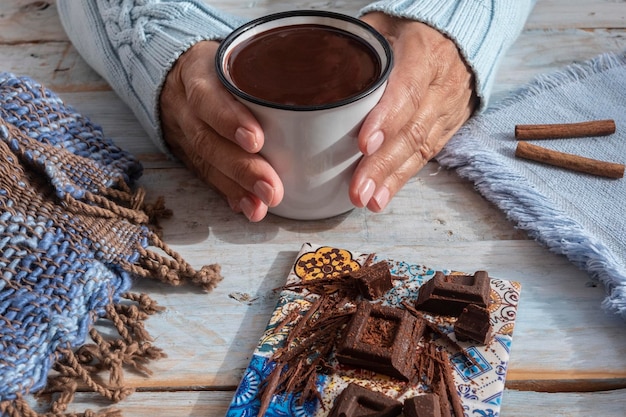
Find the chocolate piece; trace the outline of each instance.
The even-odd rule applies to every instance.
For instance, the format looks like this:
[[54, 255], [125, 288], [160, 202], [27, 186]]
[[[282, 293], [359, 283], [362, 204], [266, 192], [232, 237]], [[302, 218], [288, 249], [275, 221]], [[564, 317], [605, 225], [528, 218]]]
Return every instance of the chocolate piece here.
[[418, 310], [428, 311], [437, 314], [453, 316], [459, 316], [465, 307], [469, 304], [475, 304], [482, 307], [487, 307], [490, 300], [490, 280], [486, 271], [478, 271], [473, 275], [444, 275], [442, 271], [437, 271], [432, 279], [427, 281], [420, 287], [418, 297], [415, 306]]
[[336, 357], [339, 363], [366, 369], [403, 380], [409, 380], [415, 372], [414, 365], [416, 356], [415, 351], [418, 343], [424, 332], [425, 326], [424, 322], [403, 309], [363, 301], [358, 304], [357, 309], [344, 331], [341, 339], [337, 348]]
[[478, 306], [474, 304], [470, 304], [464, 309], [454, 325], [454, 330], [457, 340], [463, 341], [472, 340], [484, 345], [484, 344], [488, 344], [492, 336], [492, 326], [490, 322], [490, 313], [486, 308]]
[[350, 383], [335, 400], [333, 407], [328, 417], [396, 417], [401, 413], [403, 404], [381, 393], [370, 390], [353, 383]]
[[380, 297], [393, 287], [393, 286], [389, 264], [384, 260], [373, 265], [364, 267], [350, 274], [356, 281], [357, 286], [362, 296], [367, 299], [372, 300], [376, 299]]
[[438, 395], [433, 393], [428, 393], [405, 399], [403, 412], [405, 417], [441, 417], [440, 404]]

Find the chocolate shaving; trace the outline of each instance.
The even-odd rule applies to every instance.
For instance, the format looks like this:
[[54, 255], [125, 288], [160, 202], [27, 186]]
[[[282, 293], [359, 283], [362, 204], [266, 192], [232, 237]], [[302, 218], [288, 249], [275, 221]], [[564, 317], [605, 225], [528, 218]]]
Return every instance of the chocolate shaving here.
[[269, 376], [265, 379], [264, 384], [260, 391], [261, 397], [261, 404], [257, 416], [260, 417], [264, 416], [271, 402], [272, 397], [277, 387], [283, 366], [280, 362], [277, 362], [274, 369], [271, 372]]
[[289, 311], [289, 312], [279, 323], [272, 331], [276, 334], [280, 332], [285, 326], [293, 322], [299, 316], [300, 310], [299, 308], [294, 308], [294, 309]]
[[372, 264], [374, 257], [375, 259], [376, 254], [374, 253], [369, 253], [367, 257], [363, 264], [363, 266], [368, 266]]
[[443, 371], [440, 367], [437, 377], [437, 380], [435, 384], [436, 388], [436, 392], [440, 399], [440, 409], [442, 417], [451, 417], [450, 408], [450, 400], [449, 402], [447, 391], [444, 380]]
[[[292, 342], [295, 337], [301, 333], [302, 328], [314, 313], [318, 312], [319, 306], [322, 304], [323, 300], [320, 296], [316, 301], [312, 303], [309, 309], [302, 318], [298, 320], [294, 327], [290, 332], [287, 338], [286, 345], [288, 345]], [[290, 316], [292, 311], [300, 311], [295, 309], [289, 312], [288, 316]]]
[[276, 328], [283, 328], [287, 321], [294, 323], [283, 345], [275, 351], [271, 359], [282, 366], [273, 371], [267, 379], [272, 379], [261, 388], [262, 410], [266, 411], [272, 396], [278, 393], [300, 393], [299, 403], [314, 399], [321, 400], [321, 395], [318, 391], [316, 383], [320, 374], [330, 372], [331, 368], [327, 361], [340, 333], [340, 329], [346, 325], [354, 311], [354, 306], [347, 303], [354, 298], [355, 288], [347, 285], [348, 279], [341, 280], [335, 279], [321, 279], [286, 285], [286, 289], [306, 289], [317, 296], [302, 317], [300, 309], [291, 310]]
[[439, 396], [442, 416], [451, 416], [450, 411], [451, 406], [455, 417], [464, 417], [463, 408], [454, 380], [453, 372], [448, 353], [444, 350], [438, 350], [436, 345], [431, 341], [422, 350], [418, 369], [419, 373], [423, 378], [425, 384], [431, 391]]
[[340, 292], [354, 296], [358, 295], [358, 291], [355, 286], [355, 281], [349, 272], [338, 277], [330, 278], [322, 278], [286, 284], [282, 289], [284, 290], [301, 291], [305, 289], [311, 293], [320, 295], [329, 294]]
[[454, 380], [453, 373], [449, 358], [446, 352], [440, 350], [439, 356], [442, 369], [441, 373], [443, 374], [444, 382], [446, 386], [449, 398], [452, 405], [453, 410], [456, 417], [463, 417], [464, 415], [463, 409]]
[[441, 336], [467, 359], [467, 361], [481, 370], [485, 370], [484, 369], [481, 364], [477, 362], [475, 358], [470, 355], [460, 344], [451, 338], [449, 334], [441, 330], [437, 324], [432, 322], [426, 315], [416, 309], [405, 301], [403, 301], [402, 304], [407, 310], [416, 317], [423, 319], [429, 329], [435, 333]]

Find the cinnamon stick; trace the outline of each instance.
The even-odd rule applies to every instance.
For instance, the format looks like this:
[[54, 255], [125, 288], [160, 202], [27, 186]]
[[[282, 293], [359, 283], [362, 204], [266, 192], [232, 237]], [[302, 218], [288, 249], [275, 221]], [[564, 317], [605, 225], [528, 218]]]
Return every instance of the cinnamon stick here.
[[606, 136], [614, 133], [616, 129], [614, 120], [610, 119], [604, 120], [597, 120], [575, 123], [547, 124], [524, 124], [515, 126], [515, 138], [519, 140], [538, 139], [549, 139], [570, 138], [585, 137]]
[[623, 178], [625, 169], [624, 164], [603, 161], [548, 149], [525, 142], [519, 142], [516, 149], [515, 156], [518, 157], [568, 169], [589, 174], [611, 178]]

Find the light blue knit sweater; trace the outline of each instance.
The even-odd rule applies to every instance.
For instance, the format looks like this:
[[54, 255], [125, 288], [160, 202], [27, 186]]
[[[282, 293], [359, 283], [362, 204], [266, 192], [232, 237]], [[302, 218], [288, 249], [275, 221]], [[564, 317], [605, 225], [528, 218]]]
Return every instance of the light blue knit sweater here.
[[[244, 23], [243, 19], [226, 14], [198, 0], [58, 0], [57, 5], [62, 23], [70, 39], [87, 62], [106, 79], [121, 98], [128, 104], [150, 136], [163, 151], [167, 152], [161, 133], [158, 98], [167, 74], [179, 56], [198, 41], [223, 39], [233, 29]], [[383, 0], [372, 3], [361, 10], [360, 14], [376, 11], [424, 22], [446, 34], [454, 40], [475, 74], [477, 93], [481, 100], [481, 109], [486, 107], [499, 61], [518, 36], [536, 0]]]

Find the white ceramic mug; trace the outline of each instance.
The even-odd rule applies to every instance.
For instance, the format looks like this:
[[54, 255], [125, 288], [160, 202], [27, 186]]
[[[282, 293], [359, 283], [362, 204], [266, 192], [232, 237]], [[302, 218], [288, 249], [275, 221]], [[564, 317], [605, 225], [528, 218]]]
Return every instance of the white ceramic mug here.
[[[354, 208], [349, 197], [349, 184], [355, 168], [362, 155], [358, 149], [357, 135], [364, 118], [379, 100], [384, 91], [393, 61], [391, 47], [383, 36], [361, 20], [335, 12], [305, 10], [276, 13], [249, 22], [234, 31], [221, 43], [216, 56], [216, 65], [218, 76], [229, 91], [249, 108], [264, 130], [265, 142], [260, 154], [272, 165], [282, 181], [285, 189], [284, 198], [279, 205], [269, 209], [271, 213], [287, 218], [305, 220], [322, 219], [342, 214]], [[228, 60], [234, 48], [258, 34], [281, 27], [309, 24], [328, 26], [345, 31], [365, 41], [378, 57], [380, 70], [376, 81], [366, 89], [357, 94], [342, 100], [320, 105], [299, 105], [281, 104], [258, 98], [238, 88], [229, 73]]]

